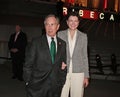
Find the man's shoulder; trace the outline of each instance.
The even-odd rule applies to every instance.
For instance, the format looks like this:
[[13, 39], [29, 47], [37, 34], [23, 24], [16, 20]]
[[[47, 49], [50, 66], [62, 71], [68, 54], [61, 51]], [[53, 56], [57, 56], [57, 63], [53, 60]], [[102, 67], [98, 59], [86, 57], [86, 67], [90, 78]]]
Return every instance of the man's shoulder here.
[[57, 37], [59, 43], [60, 42], [64, 44], [66, 44], [66, 42], [62, 39], [59, 37]]
[[10, 35], [13, 36], [16, 34], [16, 33], [15, 32]]
[[21, 31], [20, 34], [26, 36], [26, 33]]

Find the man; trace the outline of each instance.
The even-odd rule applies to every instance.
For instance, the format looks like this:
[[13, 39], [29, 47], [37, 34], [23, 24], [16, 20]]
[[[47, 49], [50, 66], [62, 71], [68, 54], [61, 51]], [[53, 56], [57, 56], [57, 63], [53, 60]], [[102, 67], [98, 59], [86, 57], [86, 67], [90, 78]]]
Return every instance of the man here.
[[67, 29], [63, 31], [58, 32], [58, 36], [65, 41], [66, 41], [67, 49], [67, 69], [68, 71], [65, 84], [62, 90], [61, 97], [68, 97], [69, 95], [69, 90], [70, 92], [70, 97], [83, 97], [83, 93], [84, 87], [87, 87], [89, 82], [88, 80], [89, 78], [88, 64], [87, 47], [87, 37], [85, 33], [83, 33], [77, 29], [77, 28], [79, 24], [79, 14], [75, 13], [76, 12], [72, 12], [68, 15], [67, 20], [68, 29]]
[[[63, 86], [65, 82], [66, 74], [66, 64], [65, 66], [66, 58], [66, 43], [62, 40], [56, 36], [57, 31], [59, 28], [59, 19], [54, 15], [51, 14], [46, 17], [44, 22], [45, 28], [46, 33], [41, 35], [41, 36], [33, 40], [30, 46], [30, 47], [26, 53], [26, 59], [24, 67], [24, 79], [26, 83], [27, 89], [27, 96], [30, 97], [60, 97], [61, 91]], [[54, 47], [53, 45], [54, 43]], [[53, 50], [53, 54], [52, 52]]]
[[23, 80], [22, 75], [23, 77], [23, 66], [25, 55], [25, 50], [27, 43], [27, 38], [26, 34], [21, 31], [21, 26], [20, 25], [16, 25], [15, 32], [16, 33], [13, 33], [10, 37], [8, 44], [8, 45], [10, 52], [12, 60], [12, 64], [13, 78], [12, 76], [13, 79], [18, 78], [18, 80], [22, 81]]

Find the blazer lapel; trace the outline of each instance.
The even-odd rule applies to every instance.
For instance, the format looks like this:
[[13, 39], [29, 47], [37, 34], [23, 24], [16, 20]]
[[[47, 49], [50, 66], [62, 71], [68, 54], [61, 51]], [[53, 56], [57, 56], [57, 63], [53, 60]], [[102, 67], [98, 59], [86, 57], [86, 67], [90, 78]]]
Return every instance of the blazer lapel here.
[[76, 48], [78, 44], [78, 40], [80, 35], [79, 36], [78, 30], [76, 34], [76, 39], [74, 48], [72, 56], [74, 55], [75, 51]]
[[68, 30], [67, 28], [65, 35], [66, 42], [67, 46], [67, 54], [70, 59], [70, 52], [69, 47], [68, 34]]
[[[67, 54], [70, 59], [70, 52], [69, 47], [68, 34], [69, 33], [67, 29], [66, 31], [66, 40], [67, 38], [66, 42], [68, 46], [67, 47]], [[79, 37], [79, 34], [77, 30], [76, 36], [76, 40], [75, 45], [72, 56], [73, 56], [76, 48]]]

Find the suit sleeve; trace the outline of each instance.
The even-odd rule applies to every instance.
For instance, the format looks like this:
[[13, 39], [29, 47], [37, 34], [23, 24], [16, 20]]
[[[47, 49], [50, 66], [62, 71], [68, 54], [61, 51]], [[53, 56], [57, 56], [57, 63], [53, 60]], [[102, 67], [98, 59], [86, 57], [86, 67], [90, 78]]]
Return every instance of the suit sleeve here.
[[[61, 84], [64, 85], [66, 80], [67, 68], [67, 66], [64, 70], [60, 69], [61, 77]], [[63, 48], [62, 56], [61, 54], [62, 58], [62, 63], [63, 61], [66, 65], [66, 56], [67, 58], [66, 51], [66, 43], [64, 43], [62, 50]]]
[[35, 56], [35, 51], [36, 53], [35, 48], [35, 44], [33, 40], [27, 47], [26, 49], [25, 58], [25, 63], [23, 67], [23, 77], [25, 82], [29, 82], [31, 77], [33, 67]]

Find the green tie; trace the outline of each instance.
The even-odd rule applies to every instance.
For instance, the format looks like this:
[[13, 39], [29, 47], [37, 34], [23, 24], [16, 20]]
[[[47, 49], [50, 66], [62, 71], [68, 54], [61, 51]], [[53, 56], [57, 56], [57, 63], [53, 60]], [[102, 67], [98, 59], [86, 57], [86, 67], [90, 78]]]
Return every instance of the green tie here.
[[50, 45], [50, 50], [52, 61], [53, 64], [55, 60], [56, 49], [56, 45], [53, 37]]

